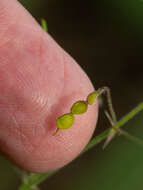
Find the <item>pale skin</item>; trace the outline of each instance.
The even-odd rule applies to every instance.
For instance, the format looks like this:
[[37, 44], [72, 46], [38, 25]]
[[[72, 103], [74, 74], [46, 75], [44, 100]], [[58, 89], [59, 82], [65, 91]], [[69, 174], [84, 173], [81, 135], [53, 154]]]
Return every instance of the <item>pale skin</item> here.
[[89, 93], [93, 92], [94, 89], [88, 77], [72, 58], [52, 39], [50, 35], [43, 31], [41, 27], [23, 7], [15, 0], [0, 0], [0, 147], [1, 153], [5, 155], [16, 164], [27, 171], [36, 172], [46, 172], [50, 170], [54, 170], [64, 166], [70, 162], [79, 155], [91, 138], [96, 125], [98, 113], [98, 104], [96, 100], [94, 104], [88, 108], [87, 112], [81, 115], [75, 116], [75, 121], [73, 126], [67, 130], [60, 130], [54, 137], [53, 134], [57, 129], [56, 120], [61, 114], [68, 113], [73, 103], [79, 100], [85, 100]]

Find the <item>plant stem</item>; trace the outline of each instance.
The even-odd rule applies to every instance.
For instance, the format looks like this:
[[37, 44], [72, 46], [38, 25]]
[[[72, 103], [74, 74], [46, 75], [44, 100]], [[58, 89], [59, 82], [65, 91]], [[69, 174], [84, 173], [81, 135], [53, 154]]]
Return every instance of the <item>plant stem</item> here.
[[[118, 133], [123, 135], [128, 139], [135, 142], [137, 144], [139, 144], [143, 146], [143, 140], [139, 139], [138, 138], [131, 135], [127, 132], [122, 129], [120, 129], [114, 128], [115, 123], [112, 121], [112, 119], [107, 111], [105, 111], [105, 113], [110, 122], [110, 123], [112, 126], [112, 127], [111, 131], [113, 131], [113, 133], [114, 135], [114, 132], [118, 132]], [[112, 134], [111, 132], [110, 133]], [[104, 146], [103, 147], [104, 149]]]
[[143, 140], [138, 138], [131, 135], [125, 131], [124, 130], [120, 130], [120, 133], [128, 139], [136, 143], [137, 144], [141, 145], [142, 147], [143, 145]]
[[[111, 121], [115, 124], [117, 121], [117, 119], [115, 111], [113, 106], [112, 101], [111, 93], [109, 87], [103, 87], [102, 89], [101, 87], [101, 91], [103, 89], [106, 93], [107, 97], [107, 101], [110, 114], [110, 116], [108, 113], [107, 118], [109, 119], [110, 123]], [[103, 146], [103, 150], [115, 136], [118, 131], [116, 130], [111, 129], [109, 134]], [[112, 123], [111, 124], [113, 127]], [[111, 116], [111, 120], [110, 118]]]
[[[124, 125], [131, 119], [136, 116], [139, 112], [143, 110], [143, 103], [141, 103], [131, 111], [116, 123], [113, 127], [117, 129], [116, 130], [118, 129]], [[85, 153], [88, 149], [89, 149], [96, 145], [102, 141], [107, 138], [111, 130], [112, 129], [108, 129], [106, 130], [102, 133], [96, 137], [91, 140], [84, 150]], [[139, 142], [138, 144], [140, 144]]]
[[41, 174], [31, 173], [29, 175], [29, 182], [21, 185], [18, 190], [32, 190], [32, 188], [39, 184], [47, 178], [48, 178], [53, 175], [56, 171], [54, 171], [50, 172]]
[[111, 94], [109, 87], [103, 87], [103, 88], [107, 94], [107, 100], [109, 109], [111, 116], [112, 119], [115, 124], [117, 121], [116, 115], [113, 105], [112, 101]]
[[48, 32], [48, 28], [47, 23], [45, 19], [41, 19], [41, 25], [43, 29], [47, 32]]

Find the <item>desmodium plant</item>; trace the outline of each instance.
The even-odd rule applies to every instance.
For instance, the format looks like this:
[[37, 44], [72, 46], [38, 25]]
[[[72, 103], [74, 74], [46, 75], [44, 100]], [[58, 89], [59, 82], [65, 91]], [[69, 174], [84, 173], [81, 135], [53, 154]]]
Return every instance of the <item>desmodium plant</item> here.
[[[119, 129], [143, 109], [143, 102], [141, 103], [130, 112], [118, 121], [117, 120], [115, 112], [113, 107], [110, 90], [108, 87], [103, 87], [94, 92], [91, 92], [86, 98], [86, 100], [80, 100], [74, 103], [73, 104], [69, 110], [69, 113], [65, 113], [65, 114], [58, 117], [56, 121], [57, 126], [57, 130], [56, 131], [53, 135], [57, 135], [55, 134], [60, 130], [65, 130], [71, 127], [74, 123], [75, 119], [74, 115], [83, 114], [87, 112], [88, 106], [92, 105], [101, 95], [106, 94], [108, 105], [108, 107], [109, 111], [105, 110], [105, 113], [110, 123], [111, 127], [90, 141], [83, 151], [84, 152], [96, 145], [107, 138], [103, 147], [104, 149], [111, 140], [115, 135], [117, 133], [123, 135], [130, 140], [142, 146], [143, 146], [143, 141], [129, 134], [126, 131]], [[22, 173], [22, 183], [18, 190], [31, 190], [31, 189], [35, 190], [39, 189], [38, 186], [41, 182], [57, 172], [57, 171], [58, 170], [50, 172], [41, 174], [29, 173], [22, 172], [20, 169], [20, 173]], [[47, 31], [48, 29], [45, 19], [41, 19], [41, 24], [44, 30]]]

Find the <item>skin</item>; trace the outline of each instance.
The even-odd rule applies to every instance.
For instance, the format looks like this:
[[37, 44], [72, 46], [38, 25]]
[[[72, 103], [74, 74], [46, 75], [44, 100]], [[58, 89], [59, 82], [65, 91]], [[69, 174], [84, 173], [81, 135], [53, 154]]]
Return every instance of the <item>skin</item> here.
[[98, 113], [98, 108], [97, 101], [94, 105], [90, 106], [85, 114], [75, 116], [75, 123], [70, 129], [64, 130], [60, 130], [54, 137], [53, 134], [56, 130], [56, 119], [61, 115], [69, 112], [73, 103], [79, 100], [85, 100], [88, 94], [94, 90], [92, 84], [87, 76], [70, 55], [69, 55], [52, 39], [50, 35], [43, 31], [36, 21], [32, 17], [16, 0], [0, 0], [0, 152], [4, 155], [18, 166], [28, 171], [35, 172], [44, 172], [57, 169], [67, 164], [79, 155], [90, 139], [94, 131], [96, 125]]

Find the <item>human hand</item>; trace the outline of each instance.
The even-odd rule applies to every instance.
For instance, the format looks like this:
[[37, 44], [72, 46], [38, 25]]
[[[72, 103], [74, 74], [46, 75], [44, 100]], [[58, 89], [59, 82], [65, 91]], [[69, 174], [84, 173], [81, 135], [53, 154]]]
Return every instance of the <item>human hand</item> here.
[[91, 137], [95, 128], [98, 112], [98, 108], [97, 103], [90, 107], [85, 114], [76, 116], [74, 125], [69, 129], [60, 131], [54, 137], [53, 134], [56, 130], [56, 121], [57, 117], [70, 111], [70, 108], [75, 101], [86, 99], [87, 95], [94, 90], [90, 81], [86, 75], [71, 57], [52, 39], [50, 35], [43, 31], [42, 29], [27, 11], [15, 0], [1, 0], [0, 3], [0, 149], [2, 153], [19, 166], [24, 169], [33, 172], [45, 172], [49, 170], [53, 170], [61, 167], [73, 160], [83, 149]]

